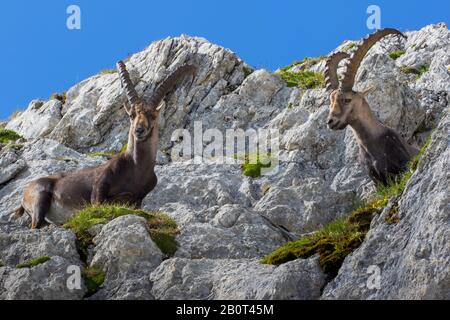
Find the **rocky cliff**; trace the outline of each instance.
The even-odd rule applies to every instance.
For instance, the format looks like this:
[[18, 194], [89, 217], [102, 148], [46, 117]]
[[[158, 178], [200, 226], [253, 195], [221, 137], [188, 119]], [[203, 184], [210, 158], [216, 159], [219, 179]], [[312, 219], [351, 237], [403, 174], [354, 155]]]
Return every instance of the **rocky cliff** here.
[[[170, 70], [186, 62], [199, 65], [197, 76], [192, 82], [178, 88], [166, 98], [167, 105], [160, 120], [161, 139], [157, 170], [159, 185], [144, 201], [143, 208], [150, 211], [163, 211], [175, 219], [180, 229], [177, 252], [170, 258], [164, 256], [148, 235], [143, 219], [136, 216], [123, 216], [97, 228], [88, 257], [81, 257], [74, 232], [52, 225], [38, 231], [28, 229], [27, 216], [17, 221], [11, 215], [20, 203], [21, 193], [26, 183], [44, 175], [96, 165], [107, 161], [103, 155], [120, 151], [127, 139], [129, 120], [122, 106], [124, 100], [116, 72], [104, 72], [88, 79], [47, 101], [33, 100], [26, 110], [6, 124], [6, 129], [13, 130], [23, 137], [3, 144], [0, 153], [0, 299], [353, 299], [450, 299], [450, 153], [449, 148], [450, 32], [444, 23], [407, 33], [408, 40], [389, 38], [377, 44], [365, 58], [358, 74], [357, 90], [373, 85], [377, 88], [367, 99], [380, 121], [400, 132], [411, 143], [422, 145], [432, 131], [431, 143], [396, 203], [398, 222], [386, 223], [389, 206], [374, 218], [361, 246], [346, 257], [336, 278], [332, 279], [321, 270], [316, 254], [308, 259], [297, 259], [278, 266], [261, 264], [261, 258], [286, 243], [289, 239], [312, 233], [336, 218], [345, 217], [358, 202], [371, 197], [376, 190], [357, 161], [358, 147], [350, 129], [338, 133], [325, 127], [329, 104], [328, 93], [320, 85], [290, 86], [282, 73], [306, 70], [321, 75], [325, 61], [321, 58], [303, 60], [275, 73], [264, 70], [253, 70], [234, 53], [200, 38], [184, 36], [157, 41], [141, 52], [131, 56], [126, 63], [139, 94], [147, 97]], [[172, 131], [181, 128], [192, 130], [195, 121], [202, 121], [203, 129], [216, 128], [220, 130], [257, 128], [276, 129], [280, 131], [279, 169], [275, 174], [254, 178], [243, 175], [241, 165], [197, 164], [190, 160], [172, 159]], [[88, 284], [83, 282], [81, 290], [69, 289], [66, 284], [68, 266], [98, 267], [107, 275], [102, 285], [94, 294], [88, 294]], [[380, 268], [380, 284], [375, 288], [367, 285], [369, 266]], [[38, 257], [49, 257], [45, 261], [28, 268], [16, 267]], [[345, 41], [337, 50], [351, 50], [353, 41]]]

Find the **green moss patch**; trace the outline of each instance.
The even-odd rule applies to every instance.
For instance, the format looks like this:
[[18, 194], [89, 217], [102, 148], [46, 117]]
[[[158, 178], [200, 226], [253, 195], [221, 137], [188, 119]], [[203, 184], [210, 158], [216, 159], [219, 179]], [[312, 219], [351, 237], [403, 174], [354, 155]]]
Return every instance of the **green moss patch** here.
[[83, 269], [82, 275], [86, 286], [88, 291], [87, 296], [90, 296], [97, 292], [99, 289], [103, 284], [105, 279], [105, 273], [100, 269], [93, 267], [88, 267]]
[[35, 258], [27, 261], [23, 263], [17, 265], [16, 268], [20, 269], [27, 268], [31, 268], [44, 263], [50, 260], [51, 258], [47, 256], [43, 256], [41, 257]]
[[270, 168], [272, 160], [271, 159], [271, 155], [266, 153], [267, 154], [251, 153], [247, 153], [243, 154], [235, 155], [235, 158], [243, 162], [242, 166], [241, 166], [243, 174], [244, 175], [249, 177], [256, 178], [261, 176], [261, 172], [263, 168]]
[[349, 223], [347, 219], [339, 219], [330, 223], [312, 235], [304, 237], [299, 240], [288, 243], [267, 256], [262, 261], [262, 263], [278, 265], [300, 258], [305, 259], [319, 253], [319, 263], [323, 271], [331, 277], [334, 278], [340, 268], [345, 257], [360, 245], [364, 239], [365, 233], [360, 231], [357, 225]]
[[0, 268], [5, 266], [5, 265], [1, 260], [0, 263]]
[[391, 59], [396, 60], [400, 57], [405, 54], [405, 51], [403, 50], [397, 50], [395, 51], [390, 53], [389, 56]]
[[0, 143], [6, 144], [10, 142], [14, 142], [17, 140], [23, 138], [19, 134], [12, 130], [4, 129], [0, 129]]
[[87, 231], [93, 226], [101, 224], [106, 224], [116, 218], [127, 215], [136, 215], [145, 218], [148, 224], [150, 236], [156, 244], [166, 256], [172, 256], [176, 251], [178, 246], [175, 237], [179, 232], [176, 222], [166, 214], [155, 212], [150, 212], [121, 205], [91, 205], [79, 210], [74, 217], [65, 224], [64, 227], [72, 230], [77, 235], [82, 253], [87, 254], [87, 248], [92, 242], [92, 235]]

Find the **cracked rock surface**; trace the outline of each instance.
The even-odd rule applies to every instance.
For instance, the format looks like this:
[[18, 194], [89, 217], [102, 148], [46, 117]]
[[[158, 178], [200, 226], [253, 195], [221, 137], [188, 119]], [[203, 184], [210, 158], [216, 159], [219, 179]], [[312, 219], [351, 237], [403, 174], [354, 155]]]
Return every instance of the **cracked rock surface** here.
[[[79, 83], [67, 91], [65, 104], [57, 100], [33, 101], [24, 112], [3, 126], [16, 131], [27, 139], [19, 148], [0, 146], [0, 299], [83, 299], [87, 291], [84, 282], [80, 290], [67, 290], [67, 267], [89, 265], [104, 269], [106, 276], [104, 284], [90, 299], [393, 299], [450, 299], [449, 224], [449, 153], [450, 33], [446, 24], [436, 24], [409, 33], [406, 41], [388, 38], [374, 47], [363, 61], [357, 77], [357, 91], [374, 85], [377, 89], [368, 96], [368, 102], [379, 119], [402, 134], [411, 143], [421, 144], [435, 127], [431, 145], [399, 201], [400, 222], [394, 225], [385, 225], [383, 215], [375, 220], [363, 244], [346, 259], [337, 277], [329, 283], [318, 264], [317, 257], [296, 260], [280, 266], [261, 265], [260, 259], [293, 237], [314, 231], [332, 220], [343, 216], [360, 201], [370, 196], [375, 187], [357, 161], [358, 147], [350, 128], [339, 132], [329, 130], [326, 125], [329, 99], [325, 89], [289, 88], [277, 74], [264, 70], [246, 71], [248, 66], [234, 53], [202, 38], [184, 36], [157, 41], [144, 50], [131, 56], [126, 63], [140, 96], [149, 97], [159, 82], [172, 70], [186, 62], [198, 65], [197, 77], [184, 80], [166, 99], [166, 107], [160, 119], [160, 145], [157, 168], [158, 185], [143, 202], [143, 209], [163, 211], [175, 219], [181, 229], [177, 239], [179, 248], [174, 257], [166, 260], [149, 236], [142, 218], [131, 216], [119, 218], [97, 229], [89, 259], [82, 262], [76, 246], [76, 237], [71, 231], [53, 226], [37, 231], [28, 230], [29, 219], [14, 220], [10, 215], [19, 207], [23, 187], [34, 179], [61, 171], [71, 171], [104, 163], [107, 159], [88, 155], [93, 152], [118, 152], [127, 140], [129, 121], [122, 107], [124, 99], [116, 73], [96, 75]], [[201, 122], [202, 130], [217, 129], [224, 134], [227, 129], [270, 129], [279, 131], [279, 166], [269, 175], [253, 178], [244, 176], [239, 164], [196, 163], [194, 159], [171, 157], [180, 140], [172, 141], [174, 129], [186, 129], [193, 133], [196, 121]], [[367, 289], [367, 268], [373, 264], [381, 269], [381, 290]], [[51, 259], [32, 268], [16, 269], [16, 265], [44, 255]], [[430, 68], [420, 77], [403, 73], [403, 67], [419, 68], [424, 65]], [[318, 73], [324, 70], [323, 60], [308, 67]], [[390, 58], [388, 53], [400, 49], [406, 52], [396, 60]], [[202, 146], [207, 147], [211, 142], [204, 138]], [[335, 50], [345, 50], [347, 42]]]

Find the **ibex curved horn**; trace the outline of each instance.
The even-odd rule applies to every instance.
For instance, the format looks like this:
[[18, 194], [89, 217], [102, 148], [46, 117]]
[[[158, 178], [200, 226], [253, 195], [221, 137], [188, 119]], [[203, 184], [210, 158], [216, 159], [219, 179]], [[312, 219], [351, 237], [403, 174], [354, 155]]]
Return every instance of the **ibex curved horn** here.
[[326, 62], [325, 73], [326, 89], [330, 91], [336, 90], [339, 86], [339, 81], [337, 73], [337, 69], [339, 64], [341, 60], [348, 58], [349, 58], [349, 54], [348, 54], [344, 52], [338, 52], [333, 54], [328, 57]]
[[148, 107], [152, 110], [156, 110], [162, 100], [184, 76], [191, 74], [195, 75], [196, 69], [193, 65], [184, 64], [169, 75], [156, 89], [152, 96], [148, 102]]
[[387, 29], [382, 29], [368, 36], [359, 44], [354, 52], [351, 57], [349, 62], [343, 79], [341, 83], [343, 90], [352, 90], [353, 88], [357, 72], [360, 65], [365, 56], [374, 44], [384, 37], [388, 35], [393, 34], [399, 35], [405, 38], [407, 37], [404, 34], [397, 30], [392, 28], [385, 28]]
[[117, 64], [117, 68], [119, 73], [119, 77], [121, 81], [122, 85], [122, 86], [125, 90], [128, 99], [133, 109], [135, 105], [140, 102], [140, 100], [133, 84], [130, 78], [130, 76], [123, 61], [119, 61]]

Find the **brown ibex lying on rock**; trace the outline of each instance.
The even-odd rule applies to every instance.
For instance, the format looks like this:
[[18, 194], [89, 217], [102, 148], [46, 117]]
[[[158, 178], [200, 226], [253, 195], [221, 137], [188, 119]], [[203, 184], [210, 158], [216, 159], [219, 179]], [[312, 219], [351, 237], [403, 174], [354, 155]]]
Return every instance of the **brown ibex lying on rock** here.
[[190, 74], [195, 74], [195, 68], [190, 65], [183, 65], [171, 74], [161, 83], [148, 101], [143, 101], [138, 95], [124, 64], [121, 60], [117, 65], [121, 82], [131, 107], [125, 109], [130, 118], [131, 126], [129, 132], [128, 147], [125, 153], [115, 157], [103, 165], [69, 173], [62, 173], [38, 179], [28, 184], [25, 188], [21, 206], [15, 214], [19, 216], [26, 212], [32, 216], [32, 228], [40, 228], [45, 221], [59, 225], [65, 223], [74, 213], [78, 209], [87, 204], [114, 203], [128, 204], [139, 207], [144, 197], [156, 187], [157, 179], [154, 170], [159, 138], [157, 122], [158, 115], [164, 104], [163, 99], [182, 78]]
[[402, 33], [394, 29], [382, 29], [368, 36], [357, 46], [349, 60], [343, 79], [340, 84], [337, 74], [338, 63], [342, 60], [350, 57], [347, 53], [339, 52], [332, 55], [327, 59], [325, 74], [328, 89], [332, 91], [330, 95], [330, 110], [327, 125], [334, 130], [342, 130], [348, 125], [352, 128], [360, 148], [360, 159], [367, 168], [369, 175], [375, 183], [387, 184], [392, 179], [405, 170], [410, 159], [418, 153], [417, 149], [407, 144], [401, 136], [392, 129], [381, 124], [371, 110], [365, 98], [374, 88], [371, 88], [363, 92], [354, 92], [353, 88], [358, 69], [363, 59], [372, 46], [379, 40], [388, 35], [393, 34], [405, 37]]

